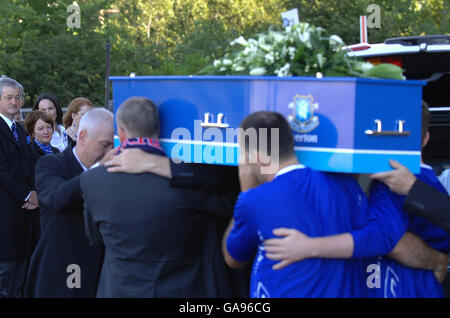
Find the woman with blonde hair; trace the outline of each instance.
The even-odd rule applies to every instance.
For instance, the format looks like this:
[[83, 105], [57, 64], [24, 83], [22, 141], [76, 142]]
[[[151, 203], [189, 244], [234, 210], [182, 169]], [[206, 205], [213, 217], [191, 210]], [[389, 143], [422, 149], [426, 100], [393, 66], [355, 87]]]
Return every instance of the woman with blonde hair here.
[[63, 124], [66, 129], [66, 133], [68, 136], [68, 141], [69, 145], [73, 148], [75, 146], [77, 139], [78, 126], [82, 116], [88, 111], [94, 107], [93, 103], [89, 99], [81, 97], [79, 97], [72, 100], [67, 109], [66, 113], [63, 119]]

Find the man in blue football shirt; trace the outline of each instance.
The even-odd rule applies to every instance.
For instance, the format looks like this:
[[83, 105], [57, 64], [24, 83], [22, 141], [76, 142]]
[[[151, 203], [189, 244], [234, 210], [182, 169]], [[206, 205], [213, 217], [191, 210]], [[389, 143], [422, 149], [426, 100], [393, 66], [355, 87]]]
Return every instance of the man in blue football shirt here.
[[[364, 225], [367, 219], [367, 198], [353, 177], [349, 175], [317, 172], [299, 164], [294, 151], [294, 141], [290, 126], [282, 115], [274, 112], [258, 112], [250, 115], [242, 122], [241, 127], [245, 133], [240, 134], [241, 153], [248, 158], [246, 162], [239, 165], [242, 192], [235, 206], [234, 218], [224, 236], [223, 250], [227, 264], [235, 269], [254, 259], [250, 288], [250, 297], [359, 297], [364, 291], [359, 281], [365, 277], [360, 259], [310, 259], [296, 263], [279, 271], [273, 271], [272, 266], [276, 263], [265, 256], [264, 240], [274, 237], [273, 230], [278, 227], [293, 227], [312, 236], [330, 235], [353, 230]], [[268, 173], [267, 169], [274, 161], [279, 158], [279, 167]], [[257, 139], [246, 143], [245, 135], [253, 136]], [[273, 151], [269, 154], [266, 150], [278, 150], [278, 158]], [[258, 139], [265, 134], [268, 140]], [[266, 134], [259, 133], [266, 128]], [[267, 140], [265, 150], [263, 146]]]
[[[318, 257], [358, 258], [367, 257], [362, 262], [370, 275], [365, 281], [368, 295], [374, 297], [443, 297], [442, 286], [438, 283], [445, 278], [447, 259], [446, 255], [435, 251], [448, 252], [450, 241], [449, 234], [441, 228], [418, 216], [410, 215], [403, 209], [405, 197], [391, 192], [387, 186], [380, 182], [374, 182], [371, 188], [369, 200], [369, 208], [370, 218], [368, 223], [363, 227], [357, 230], [335, 236], [319, 238], [311, 238], [293, 229], [278, 229], [273, 232], [284, 239], [272, 239], [266, 241], [267, 257], [273, 260], [283, 260], [273, 268], [280, 269], [296, 261], [311, 257]], [[430, 166], [422, 164], [420, 173], [416, 177], [440, 191], [446, 193]], [[422, 145], [425, 146], [429, 138], [428, 127], [431, 116], [425, 103], [422, 108]], [[333, 255], [328, 251], [333, 246]], [[423, 241], [434, 249], [427, 247]], [[377, 255], [388, 255], [376, 258]]]

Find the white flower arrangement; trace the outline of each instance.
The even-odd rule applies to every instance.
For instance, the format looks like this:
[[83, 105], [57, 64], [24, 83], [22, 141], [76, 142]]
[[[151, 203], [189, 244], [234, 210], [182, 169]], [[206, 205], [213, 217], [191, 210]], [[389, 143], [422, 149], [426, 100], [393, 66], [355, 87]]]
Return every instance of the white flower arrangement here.
[[[329, 35], [323, 28], [313, 26], [307, 23], [300, 23], [280, 30], [269, 29], [267, 33], [259, 34], [254, 38], [245, 39], [243, 35], [230, 42], [230, 48], [223, 58], [216, 60], [210, 65], [203, 69], [199, 74], [230, 75], [251, 75], [255, 76], [274, 75], [282, 77], [289, 76], [315, 76], [319, 74], [318, 78], [325, 76], [352, 76], [363, 77], [368, 70], [372, 69], [373, 65], [353, 57], [349, 57], [343, 49], [344, 43], [338, 35]], [[399, 67], [400, 76], [402, 71]]]

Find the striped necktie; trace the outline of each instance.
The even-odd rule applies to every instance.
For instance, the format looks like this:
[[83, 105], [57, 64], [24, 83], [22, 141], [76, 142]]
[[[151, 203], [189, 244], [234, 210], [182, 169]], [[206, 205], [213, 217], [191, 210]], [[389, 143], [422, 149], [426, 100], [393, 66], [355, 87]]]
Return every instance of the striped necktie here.
[[19, 138], [16, 128], [16, 124], [14, 121], [11, 127], [11, 129], [15, 139], [16, 139], [17, 142], [19, 142]]

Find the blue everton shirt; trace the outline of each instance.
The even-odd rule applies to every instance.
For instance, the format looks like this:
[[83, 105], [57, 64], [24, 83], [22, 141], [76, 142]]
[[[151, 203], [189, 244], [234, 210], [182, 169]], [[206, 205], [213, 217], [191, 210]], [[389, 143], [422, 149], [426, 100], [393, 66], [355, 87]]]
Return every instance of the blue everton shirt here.
[[[370, 208], [370, 226], [366, 226], [364, 230], [354, 232], [355, 249], [354, 256], [384, 255], [390, 252], [406, 231], [410, 231], [426, 242], [429, 246], [446, 253], [450, 247], [450, 236], [446, 231], [419, 216], [407, 213], [403, 208], [405, 196], [394, 194], [384, 183], [376, 182], [372, 186], [369, 200]], [[368, 288], [369, 295], [373, 297], [443, 297], [442, 285], [434, 277], [432, 271], [415, 269], [404, 266], [387, 257], [382, 257], [364, 259], [364, 265], [377, 264], [380, 269], [380, 283], [379, 288]], [[430, 166], [422, 165], [420, 174], [415, 177], [442, 192], [447, 193], [437, 178]], [[378, 230], [382, 229], [377, 240], [372, 240], [369, 228], [376, 228], [378, 223]]]
[[250, 288], [250, 297], [361, 297], [365, 291], [361, 282], [366, 278], [360, 259], [307, 259], [290, 265], [280, 270], [272, 270], [272, 266], [278, 262], [266, 259], [263, 241], [275, 237], [272, 232], [277, 227], [295, 228], [309, 236], [316, 237], [338, 234], [350, 231], [366, 223], [367, 213], [367, 198], [355, 180], [349, 175], [325, 173], [312, 170], [297, 164], [281, 170], [273, 180], [241, 194], [235, 206], [234, 217], [235, 222], [227, 241], [227, 248], [231, 256], [237, 261], [246, 262], [254, 259]]

